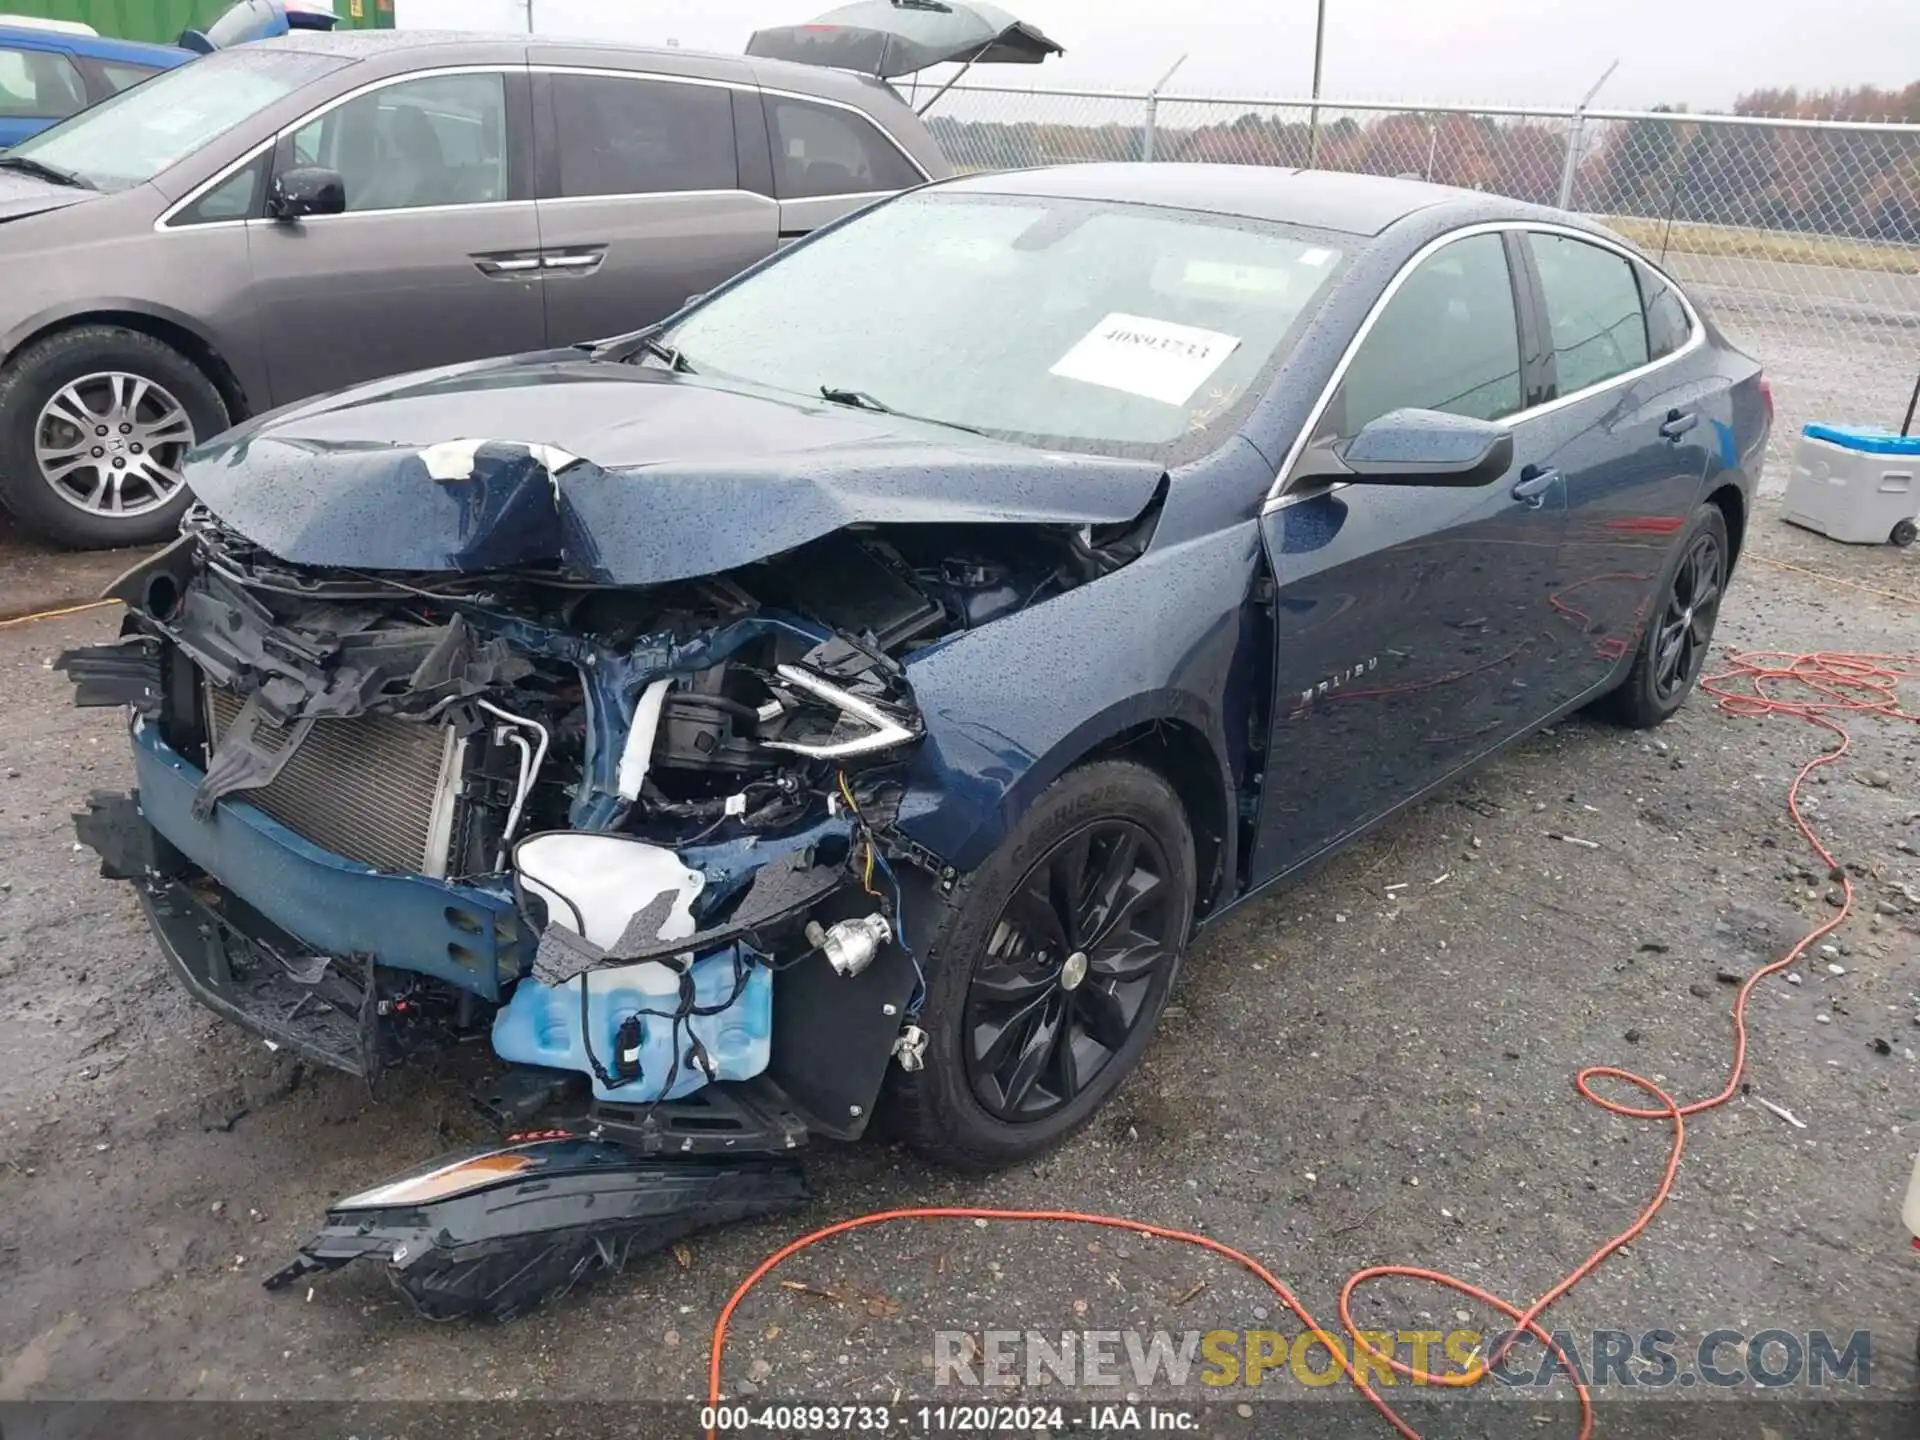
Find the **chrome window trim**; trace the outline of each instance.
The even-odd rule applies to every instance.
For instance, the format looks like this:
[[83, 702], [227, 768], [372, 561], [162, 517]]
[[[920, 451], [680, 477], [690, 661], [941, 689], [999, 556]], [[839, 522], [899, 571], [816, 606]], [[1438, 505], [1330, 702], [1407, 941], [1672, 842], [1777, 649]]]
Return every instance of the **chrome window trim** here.
[[[260, 217], [189, 224], [173, 224], [176, 217], [230, 177], [275, 147], [283, 139], [343, 104], [377, 90], [419, 79], [474, 74], [539, 73], [690, 84], [796, 100], [850, 112], [880, 134], [904, 158], [924, 183], [933, 177], [888, 128], [856, 104], [827, 97], [765, 87], [749, 82], [636, 70], [548, 63], [526, 64], [497, 63], [435, 67], [375, 79], [332, 98], [266, 138], [162, 211], [151, 227], [158, 233], [173, 233], [237, 227], [261, 222]], [[425, 213], [490, 206], [684, 195], [758, 194], [737, 187], [691, 191], [666, 191], [490, 202], [345, 213], [349, 214], [380, 214]], [[797, 197], [795, 201], [841, 200], [892, 195], [896, 190], [879, 190], [850, 195]], [[312, 217], [329, 221], [344, 216]], [[760, 196], [778, 205], [777, 198]]]
[[[153, 230], [165, 233], [187, 232], [252, 223], [261, 217], [232, 221], [218, 221], [197, 225], [173, 225], [173, 218], [250, 163], [278, 145], [281, 140], [342, 105], [377, 90], [422, 79], [473, 74], [512, 74], [525, 72], [527, 66], [498, 62], [489, 64], [437, 67], [378, 78], [335, 96], [281, 128], [163, 210], [153, 223]], [[470, 204], [349, 213], [381, 214], [416, 213], [422, 210], [468, 209]], [[530, 201], [475, 202], [488, 205], [526, 204]]]
[[736, 197], [777, 205], [771, 197], [737, 188], [704, 188], [683, 190], [670, 190], [545, 197], [536, 202], [543, 207], [619, 200]]
[[[1538, 220], [1500, 220], [1472, 224], [1447, 232], [1426, 243], [1396, 271], [1359, 326], [1288, 450], [1262, 506], [1263, 515], [1283, 506], [1289, 497], [1285, 485], [1345, 377], [1353, 359], [1385, 307], [1411, 273], [1435, 253], [1460, 240], [1479, 235], [1517, 232], [1562, 235], [1612, 252], [1630, 263], [1643, 265], [1666, 281], [1680, 300], [1689, 322], [1688, 340], [1671, 353], [1578, 390], [1508, 415], [1495, 422], [1507, 428], [1581, 401], [1610, 388], [1626, 385], [1695, 351], [1705, 343], [1704, 324], [1690, 297], [1669, 272], [1619, 241], [1578, 227]], [[1326, 493], [1318, 487], [1309, 493]]]

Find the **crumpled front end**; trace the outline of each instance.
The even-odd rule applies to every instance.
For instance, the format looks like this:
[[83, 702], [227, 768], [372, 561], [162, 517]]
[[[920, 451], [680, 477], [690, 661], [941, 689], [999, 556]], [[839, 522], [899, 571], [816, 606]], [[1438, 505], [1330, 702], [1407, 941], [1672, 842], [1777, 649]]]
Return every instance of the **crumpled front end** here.
[[[61, 656], [82, 705], [130, 705], [138, 797], [98, 797], [79, 829], [112, 874], [137, 882], [170, 966], [201, 1000], [276, 1044], [369, 1078], [448, 1037], [488, 1035], [498, 1055], [538, 1077], [584, 1077], [600, 1106], [646, 1106], [766, 1074], [814, 1132], [851, 1137], [864, 1129], [889, 1060], [916, 1063], [921, 975], [904, 912], [952, 870], [893, 824], [924, 729], [909, 679], [915, 656], [1130, 562], [1152, 527], [989, 523], [852, 526], [714, 574], [650, 585], [611, 584], [539, 545], [437, 570], [383, 571], [284, 561], [202, 509], [177, 542], [114, 584], [131, 611], [119, 642]], [[503, 495], [525, 495], [561, 458], [523, 446]], [[535, 1083], [505, 1113], [531, 1119], [545, 1090]]]
[[870, 629], [846, 630], [765, 603], [726, 577], [649, 590], [603, 588], [540, 570], [473, 578], [340, 572], [285, 566], [202, 514], [180, 541], [115, 583], [133, 612], [120, 642], [62, 656], [82, 704], [131, 704], [138, 802], [99, 796], [80, 828], [115, 874], [137, 879], [173, 967], [201, 998], [270, 1039], [340, 1068], [371, 1074], [410, 1051], [426, 1030], [488, 1027], [503, 1059], [589, 1075], [598, 1099], [638, 1105], [763, 1072], [771, 1059], [773, 969], [808, 961], [830, 981], [866, 967], [894, 936], [897, 895], [876, 836], [888, 775], [921, 730], [901, 668]]

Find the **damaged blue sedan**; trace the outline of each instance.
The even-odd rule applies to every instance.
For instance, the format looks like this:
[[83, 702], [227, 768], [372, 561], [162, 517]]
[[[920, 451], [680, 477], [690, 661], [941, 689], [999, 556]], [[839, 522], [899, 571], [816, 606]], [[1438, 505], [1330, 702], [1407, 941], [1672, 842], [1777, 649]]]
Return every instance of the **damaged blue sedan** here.
[[198, 501], [178, 542], [115, 583], [130, 612], [122, 640], [61, 657], [83, 704], [131, 705], [138, 794], [96, 797], [79, 832], [138, 893], [173, 972], [204, 1003], [277, 1045], [370, 1080], [483, 1032], [503, 1064], [485, 1099], [516, 1138], [348, 1197], [281, 1280], [372, 1253], [429, 1313], [505, 1312], [698, 1224], [798, 1203], [791, 1153], [809, 1137], [857, 1138], [877, 1115], [930, 1159], [980, 1169], [1030, 1158], [1082, 1125], [1138, 1064], [1197, 928], [1530, 731], [1592, 703], [1635, 727], [1665, 720], [1698, 678], [1745, 527], [1773, 409], [1764, 377], [1654, 264], [1575, 216], [1414, 182], [1233, 167], [1094, 166], [947, 181], [885, 202], [795, 245], [648, 330], [593, 345], [385, 380], [264, 415], [196, 452], [187, 474]]

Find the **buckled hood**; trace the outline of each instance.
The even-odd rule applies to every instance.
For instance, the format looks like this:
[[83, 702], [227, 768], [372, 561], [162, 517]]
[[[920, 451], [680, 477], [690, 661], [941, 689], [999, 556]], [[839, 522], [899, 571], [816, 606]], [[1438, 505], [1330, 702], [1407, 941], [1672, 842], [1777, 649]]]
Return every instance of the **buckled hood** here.
[[229, 433], [192, 457], [186, 475], [195, 493], [225, 524], [287, 562], [368, 570], [480, 570], [556, 564], [599, 584], [646, 585], [721, 572], [857, 523], [1029, 523], [1088, 525], [1130, 521], [1150, 504], [1163, 471], [1146, 462], [1044, 452], [932, 424], [801, 398], [723, 389], [700, 378], [558, 352], [514, 361], [488, 362], [365, 386], [284, 409]]

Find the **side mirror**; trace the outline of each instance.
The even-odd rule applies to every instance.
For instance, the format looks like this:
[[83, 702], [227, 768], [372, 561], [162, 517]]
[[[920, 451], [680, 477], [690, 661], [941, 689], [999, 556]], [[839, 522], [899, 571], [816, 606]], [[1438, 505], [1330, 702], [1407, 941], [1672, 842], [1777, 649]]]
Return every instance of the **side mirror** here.
[[293, 221], [310, 216], [341, 214], [346, 208], [344, 180], [339, 172], [323, 167], [311, 166], [291, 169], [275, 177], [267, 201], [267, 213], [276, 220]]
[[1513, 443], [1511, 433], [1498, 423], [1409, 407], [1375, 418], [1349, 439], [1321, 443], [1309, 448], [1295, 476], [1360, 484], [1473, 487], [1494, 483], [1512, 467]]

